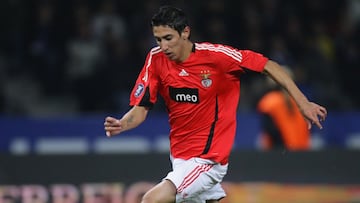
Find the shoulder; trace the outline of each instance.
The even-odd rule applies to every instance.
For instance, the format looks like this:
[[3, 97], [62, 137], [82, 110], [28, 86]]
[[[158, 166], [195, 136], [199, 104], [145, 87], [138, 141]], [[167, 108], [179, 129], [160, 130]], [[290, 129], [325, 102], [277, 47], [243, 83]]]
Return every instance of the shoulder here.
[[233, 47], [228, 45], [212, 43], [208, 42], [202, 42], [200, 43], [195, 43], [195, 46], [196, 50], [201, 50], [214, 51], [212, 52], [219, 51], [233, 50], [237, 50], [237, 49]]
[[165, 57], [159, 46], [155, 46], [157, 47], [153, 47], [148, 53], [146, 58], [147, 64], [155, 63], [153, 62], [155, 61], [160, 61], [157, 59]]
[[220, 57], [228, 57], [241, 61], [242, 57], [241, 51], [231, 46], [222, 44], [216, 44], [207, 42], [203, 42], [201, 43], [195, 43], [195, 47], [196, 51], [205, 52], [206, 52], [212, 55], [216, 55]]
[[267, 93], [260, 99], [259, 104], [260, 107], [264, 109], [269, 109], [273, 108], [278, 105], [281, 105], [283, 102], [283, 94], [279, 91], [271, 91]]
[[283, 98], [283, 93], [279, 90], [271, 90], [273, 91], [268, 91], [270, 92], [266, 93], [264, 97], [267, 99], [269, 99], [271, 101], [275, 101], [284, 99]]
[[151, 48], [151, 49], [148, 54], [150, 56], [157, 56], [161, 54], [159, 53], [162, 53], [160, 46], [158, 46]]

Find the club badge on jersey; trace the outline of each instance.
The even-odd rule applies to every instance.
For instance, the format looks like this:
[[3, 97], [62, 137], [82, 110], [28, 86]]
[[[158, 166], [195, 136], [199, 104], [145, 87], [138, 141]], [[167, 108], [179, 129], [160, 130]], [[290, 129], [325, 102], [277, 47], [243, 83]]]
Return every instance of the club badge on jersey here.
[[202, 79], [201, 82], [202, 85], [207, 88], [211, 86], [212, 84], [212, 80], [208, 77], [211, 75], [209, 70], [204, 70], [203, 72], [202, 70], [200, 75]]
[[144, 90], [145, 89], [143, 84], [141, 83], [139, 84], [138, 85], [134, 94], [135, 97], [139, 97], [142, 93]]

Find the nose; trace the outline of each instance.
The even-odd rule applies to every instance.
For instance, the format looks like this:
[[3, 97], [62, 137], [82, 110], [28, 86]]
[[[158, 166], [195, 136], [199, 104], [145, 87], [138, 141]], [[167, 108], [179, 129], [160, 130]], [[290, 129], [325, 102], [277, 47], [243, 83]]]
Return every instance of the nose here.
[[163, 39], [160, 43], [160, 47], [163, 52], [166, 52], [168, 49], [169, 48], [168, 43], [164, 40]]

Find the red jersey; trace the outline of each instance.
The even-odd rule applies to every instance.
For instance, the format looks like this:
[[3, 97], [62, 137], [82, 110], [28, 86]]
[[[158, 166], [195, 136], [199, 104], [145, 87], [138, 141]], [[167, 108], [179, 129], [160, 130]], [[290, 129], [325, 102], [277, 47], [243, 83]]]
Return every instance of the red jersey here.
[[228, 162], [228, 158], [234, 142], [236, 127], [236, 115], [240, 92], [240, 75], [244, 70], [244, 68], [259, 72], [263, 71], [265, 63], [269, 60], [260, 54], [247, 50], [239, 50], [225, 45], [206, 43], [195, 43], [193, 51], [187, 59], [183, 62], [179, 63], [169, 60], [159, 47], [153, 48], [148, 54], [143, 68], [139, 75], [130, 97], [130, 105], [135, 105], [151, 107], [156, 102], [158, 93], [162, 96], [168, 111], [170, 127], [170, 153], [175, 158], [188, 159], [192, 157], [199, 157], [212, 160], [224, 164]]

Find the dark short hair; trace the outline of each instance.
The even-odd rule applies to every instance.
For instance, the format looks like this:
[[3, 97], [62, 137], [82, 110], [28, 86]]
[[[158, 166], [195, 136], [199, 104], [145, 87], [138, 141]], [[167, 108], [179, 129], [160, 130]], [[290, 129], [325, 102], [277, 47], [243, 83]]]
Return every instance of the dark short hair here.
[[151, 22], [151, 26], [168, 26], [173, 29], [177, 31], [180, 34], [188, 24], [188, 20], [184, 12], [180, 9], [175, 7], [169, 6], [162, 6], [158, 11], [158, 12], [153, 15]]

